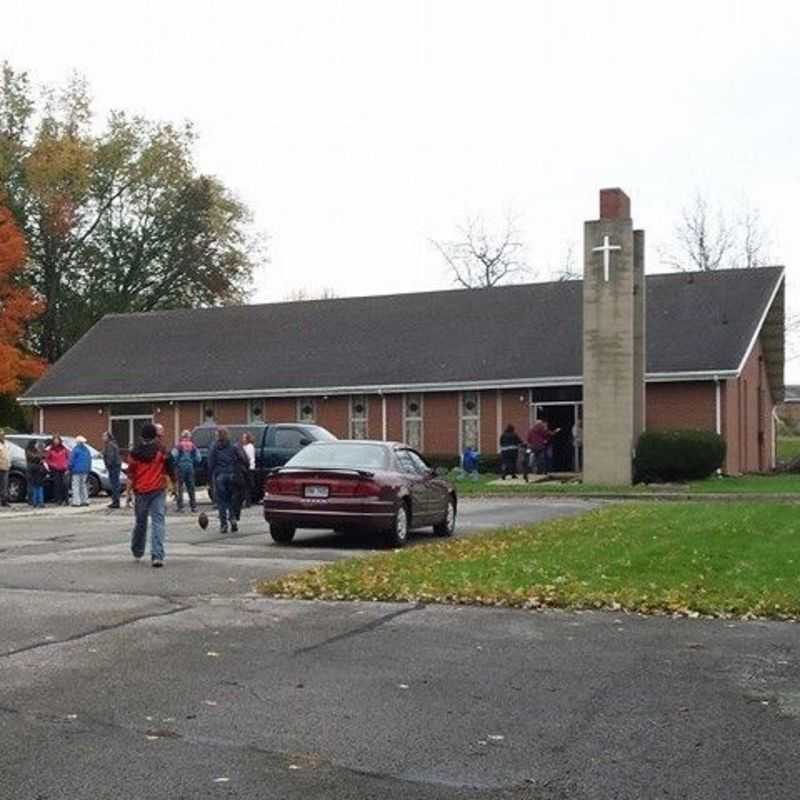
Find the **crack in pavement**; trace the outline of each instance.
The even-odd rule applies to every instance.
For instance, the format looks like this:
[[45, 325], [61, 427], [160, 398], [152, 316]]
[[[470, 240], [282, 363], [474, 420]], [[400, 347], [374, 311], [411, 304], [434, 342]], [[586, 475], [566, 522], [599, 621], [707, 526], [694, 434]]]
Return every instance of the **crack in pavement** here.
[[426, 606], [422, 603], [415, 604], [384, 615], [376, 619], [366, 623], [351, 630], [333, 636], [318, 643], [294, 650], [290, 655], [294, 657], [318, 650], [331, 644], [367, 633], [384, 625], [396, 618], [409, 613], [424, 609]]
[[[400, 787], [414, 787], [436, 789], [451, 789], [458, 797], [503, 798], [509, 797], [508, 792], [513, 792], [515, 796], [523, 796], [529, 800], [535, 796], [530, 793], [536, 788], [528, 781], [503, 785], [492, 784], [484, 785], [405, 777], [385, 771], [369, 770], [335, 762], [318, 753], [288, 751], [264, 747], [252, 741], [238, 742], [227, 738], [197, 735], [186, 735], [173, 728], [161, 728], [151, 725], [144, 727], [122, 724], [89, 716], [64, 717], [0, 705], [0, 714], [5, 714], [35, 723], [59, 726], [64, 732], [72, 735], [111, 731], [126, 735], [134, 735], [168, 740], [169, 743], [253, 753], [273, 759], [286, 768], [310, 774], [312, 770], [328, 769], [334, 772], [386, 783], [397, 788], [386, 796], [403, 798], [409, 794]], [[405, 609], [405, 613], [416, 609]]]
[[74, 642], [94, 635], [118, 629], [131, 624], [147, 619], [164, 617], [194, 609], [192, 605], [180, 605], [174, 608], [152, 613], [142, 613], [122, 621], [98, 626], [90, 630], [59, 639], [54, 639], [35, 643], [0, 654], [0, 660], [46, 647]]

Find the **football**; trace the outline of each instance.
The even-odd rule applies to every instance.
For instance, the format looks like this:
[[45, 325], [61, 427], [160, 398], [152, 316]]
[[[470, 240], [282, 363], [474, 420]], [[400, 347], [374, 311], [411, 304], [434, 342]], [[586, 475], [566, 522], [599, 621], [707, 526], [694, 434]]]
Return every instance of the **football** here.
[[207, 529], [209, 522], [208, 516], [205, 512], [201, 512], [198, 517], [198, 523], [202, 530]]

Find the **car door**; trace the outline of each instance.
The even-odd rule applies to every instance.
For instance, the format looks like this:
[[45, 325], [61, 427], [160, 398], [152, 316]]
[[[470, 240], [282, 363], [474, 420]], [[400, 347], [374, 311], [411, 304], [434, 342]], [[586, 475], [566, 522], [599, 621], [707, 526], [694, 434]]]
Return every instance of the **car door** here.
[[423, 477], [428, 514], [428, 518], [432, 524], [440, 522], [446, 514], [449, 497], [449, 488], [447, 483], [438, 477], [435, 472], [424, 460], [420, 454], [413, 450], [409, 449], [409, 456]]
[[276, 425], [270, 427], [268, 431], [264, 457], [265, 465], [267, 469], [283, 465], [307, 443], [307, 435], [299, 427], [291, 426], [280, 426]]
[[412, 518], [414, 527], [418, 527], [429, 523], [431, 514], [429, 489], [426, 485], [425, 477], [412, 457], [412, 451], [404, 448], [395, 451], [397, 459], [410, 491], [412, 504]]

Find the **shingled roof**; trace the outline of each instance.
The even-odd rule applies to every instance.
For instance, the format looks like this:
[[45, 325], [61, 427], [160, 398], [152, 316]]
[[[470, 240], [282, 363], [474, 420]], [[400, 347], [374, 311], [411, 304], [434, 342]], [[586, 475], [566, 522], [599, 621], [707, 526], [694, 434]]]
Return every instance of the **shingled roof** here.
[[[22, 399], [25, 404], [108, 401], [137, 398], [187, 398], [386, 390], [581, 382], [581, 281], [569, 281], [405, 294], [107, 316], [100, 321], [33, 386]], [[647, 374], [653, 380], [736, 375], [784, 281], [781, 267], [647, 276]], [[783, 368], [781, 295], [779, 347], [774, 348], [772, 375], [781, 383]]]

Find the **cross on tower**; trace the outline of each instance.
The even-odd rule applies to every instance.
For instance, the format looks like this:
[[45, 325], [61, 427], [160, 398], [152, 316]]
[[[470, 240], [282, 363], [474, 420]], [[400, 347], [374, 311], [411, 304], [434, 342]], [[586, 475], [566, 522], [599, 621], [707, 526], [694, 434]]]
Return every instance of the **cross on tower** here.
[[607, 235], [603, 235], [603, 244], [600, 246], [592, 248], [593, 252], [603, 252], [604, 279], [607, 283], [609, 281], [610, 265], [610, 255], [611, 251], [618, 251], [622, 249], [621, 246], [615, 246], [610, 244], [610, 237]]

